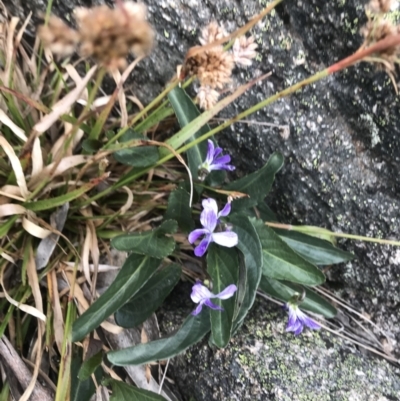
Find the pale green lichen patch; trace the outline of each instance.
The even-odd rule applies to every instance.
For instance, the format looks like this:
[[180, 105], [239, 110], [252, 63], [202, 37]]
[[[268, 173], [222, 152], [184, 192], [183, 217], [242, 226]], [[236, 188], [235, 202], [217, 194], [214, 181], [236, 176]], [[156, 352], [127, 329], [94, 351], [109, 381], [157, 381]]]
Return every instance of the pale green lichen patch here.
[[316, 332], [308, 331], [297, 337], [285, 332], [287, 318], [285, 312], [258, 300], [242, 328], [225, 349], [210, 349], [206, 342], [201, 346], [190, 351], [190, 363], [184, 358], [185, 363], [173, 364], [174, 378], [185, 387], [184, 393], [192, 395], [199, 401], [206, 400], [260, 400], [323, 401], [378, 400], [380, 396], [392, 399], [400, 399], [400, 380], [386, 362], [378, 359], [367, 359], [352, 345], [323, 330]]

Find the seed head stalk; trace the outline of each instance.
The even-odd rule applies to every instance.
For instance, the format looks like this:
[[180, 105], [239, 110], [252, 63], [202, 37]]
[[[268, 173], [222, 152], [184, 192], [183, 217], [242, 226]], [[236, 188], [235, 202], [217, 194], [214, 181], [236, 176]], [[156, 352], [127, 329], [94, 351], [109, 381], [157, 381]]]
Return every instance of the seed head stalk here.
[[[400, 45], [400, 34], [396, 34], [388, 37], [365, 49], [359, 50], [350, 56], [317, 73], [290, 87], [262, 101], [215, 128], [207, 133], [185, 145], [178, 149], [177, 150], [178, 153], [184, 152], [201, 142], [207, 139], [226, 128], [238, 121], [243, 119], [278, 100], [294, 93], [298, 91], [304, 87], [312, 84], [334, 73], [341, 71], [362, 61], [372, 54], [378, 53], [389, 48]], [[162, 164], [173, 157], [173, 155], [169, 154], [159, 161], [157, 165]]]
[[[260, 102], [211, 130], [207, 133], [176, 150], [178, 154], [182, 153], [213, 136], [236, 122], [246, 118], [250, 115], [280, 99], [290, 95], [298, 91], [304, 87], [312, 84], [334, 73], [338, 72], [363, 61], [372, 54], [379, 53], [389, 48], [400, 45], [400, 34], [389, 36], [365, 49], [360, 49], [350, 56], [288, 88]], [[130, 183], [145, 174], [153, 168], [161, 165], [174, 157], [172, 153], [161, 158], [155, 165], [137, 172], [131, 172], [125, 175], [117, 182], [112, 186], [83, 202], [80, 207], [84, 206], [106, 195], [114, 190]], [[169, 92], [169, 87], [152, 102], [153, 105], [161, 99], [161, 95]], [[143, 115], [146, 109], [150, 109], [150, 105], [139, 114]], [[122, 130], [117, 137], [122, 135], [126, 131]], [[140, 117], [138, 115], [135, 118], [136, 122]], [[116, 140], [117, 135], [112, 140], [112, 142]]]

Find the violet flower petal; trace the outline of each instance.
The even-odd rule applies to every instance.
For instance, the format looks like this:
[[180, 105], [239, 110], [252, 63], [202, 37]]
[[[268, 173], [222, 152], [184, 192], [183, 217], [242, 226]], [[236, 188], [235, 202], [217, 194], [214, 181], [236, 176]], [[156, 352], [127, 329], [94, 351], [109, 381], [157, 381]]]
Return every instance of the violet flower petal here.
[[204, 164], [209, 166], [210, 165], [211, 165], [215, 156], [213, 155], [215, 154], [214, 147], [214, 143], [210, 140], [208, 140], [208, 149], [206, 157]]
[[224, 300], [229, 298], [232, 297], [237, 290], [237, 286], [233, 284], [232, 284], [227, 287], [221, 292], [215, 295], [214, 297]]
[[230, 162], [231, 160], [231, 159], [230, 155], [224, 155], [218, 158], [214, 158], [214, 160], [213, 164], [216, 165], [226, 164]]
[[320, 325], [313, 320], [300, 310], [298, 312], [298, 318], [301, 323], [311, 329], [317, 330], [320, 329]]
[[225, 310], [221, 307], [215, 304], [209, 299], [207, 299], [204, 303], [205, 305], [214, 310], [224, 311], [222, 310]]
[[298, 305], [288, 302], [285, 307], [288, 311], [289, 315], [288, 322], [286, 330], [288, 332], [292, 332], [296, 335], [299, 335], [303, 330], [305, 326], [315, 330], [319, 329], [321, 326], [299, 309]]
[[215, 160], [222, 152], [223, 151], [222, 148], [218, 147], [216, 148], [215, 148], [213, 157], [214, 157]]
[[217, 223], [218, 217], [217, 219], [218, 209], [217, 202], [213, 199], [212, 198], [208, 198], [208, 199], [203, 200], [202, 204], [203, 208], [203, 210], [200, 216], [200, 221], [203, 227], [207, 229], [211, 232], [215, 230]]
[[193, 285], [191, 294], [191, 298], [193, 302], [198, 303], [210, 298], [214, 296], [214, 294], [205, 286], [198, 281]]
[[204, 229], [196, 229], [191, 232], [188, 237], [189, 244], [190, 243], [192, 244], [203, 235], [209, 234], [209, 232], [208, 230], [203, 228]]
[[238, 238], [237, 234], [231, 231], [223, 231], [225, 232], [212, 233], [211, 235], [212, 241], [218, 244], [219, 245], [224, 246], [230, 248], [236, 246], [238, 243]]
[[197, 247], [196, 246], [194, 252], [197, 257], [202, 257], [205, 253], [207, 250], [209, 245], [212, 241], [212, 235], [210, 234], [206, 234], [206, 235], [201, 241]]
[[196, 310], [193, 310], [191, 314], [195, 316], [199, 314], [201, 312], [203, 305], [201, 302], [195, 309]]
[[198, 168], [202, 170], [204, 175], [204, 171], [209, 173], [214, 170], [226, 170], [231, 171], [236, 170], [234, 166], [227, 164], [231, 162], [231, 157], [228, 155], [222, 155], [223, 150], [219, 147], [215, 147], [215, 145], [212, 140], [208, 140], [208, 147], [207, 154], [205, 160]]
[[223, 209], [219, 212], [217, 216], [218, 218], [220, 217], [224, 217], [229, 215], [231, 210], [231, 203], [227, 203]]

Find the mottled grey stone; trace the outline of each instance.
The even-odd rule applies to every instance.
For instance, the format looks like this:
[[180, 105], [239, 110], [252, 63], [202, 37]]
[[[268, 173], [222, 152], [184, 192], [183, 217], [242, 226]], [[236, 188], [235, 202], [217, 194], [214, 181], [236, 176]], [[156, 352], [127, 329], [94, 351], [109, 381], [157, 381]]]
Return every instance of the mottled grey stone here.
[[[278, 176], [268, 202], [282, 222], [310, 224], [355, 234], [394, 239], [399, 236], [400, 154], [399, 100], [387, 75], [370, 64], [363, 63], [304, 89], [289, 98], [281, 100], [250, 117], [251, 121], [290, 126], [290, 134], [287, 139], [279, 127], [240, 123], [220, 134], [221, 142], [232, 153], [238, 176], [257, 169], [277, 150], [285, 155], [285, 166]], [[384, 362], [361, 354], [351, 346], [323, 333], [302, 336], [296, 339], [284, 333], [283, 316], [258, 304], [240, 333], [225, 351], [210, 350], [205, 344], [192, 350], [173, 364], [172, 373], [185, 396], [194, 395], [197, 400], [261, 399], [270, 400], [386, 400], [400, 400], [397, 370]], [[271, 77], [253, 88], [233, 105], [223, 111], [222, 116], [231, 116], [272, 94], [305, 78], [354, 52], [361, 44], [359, 30], [366, 20], [363, 0], [285, 0], [272, 15], [253, 29], [260, 47], [260, 57], [250, 69], [237, 71], [234, 83], [241, 83], [253, 77], [271, 71]], [[143, 102], [147, 102], [168, 82], [189, 47], [195, 44], [199, 28], [213, 19], [223, 22], [229, 31], [249, 20], [267, 2], [254, 0], [243, 1], [147, 0], [150, 20], [156, 28], [158, 45], [152, 56], [139, 66], [132, 75], [135, 93]], [[328, 284], [356, 308], [367, 313], [390, 337], [398, 357], [400, 340], [399, 289], [400, 251], [396, 248], [359, 242], [339, 241], [341, 247], [355, 252], [357, 260], [328, 269]], [[99, 1], [54, 1], [55, 12], [70, 21], [74, 5], [93, 5]], [[19, 1], [24, 13], [30, 8], [37, 12], [45, 8], [45, 0], [27, 2]], [[9, 0], [5, 4], [19, 5]]]
[[[298, 337], [286, 332], [287, 316], [282, 309], [263, 300], [257, 300], [238, 335], [233, 338], [225, 349], [211, 348], [206, 340], [171, 361], [169, 371], [184, 399], [189, 401], [191, 396], [198, 401], [234, 401], [251, 400], [270, 401], [394, 401], [400, 399], [400, 370], [377, 358], [368, 358], [352, 345], [323, 330], [317, 331], [306, 331]], [[184, 315], [190, 311], [190, 304], [183, 301], [179, 302], [179, 298], [189, 294], [190, 286], [183, 286], [175, 293], [175, 297], [160, 315], [161, 329], [170, 332], [179, 325]]]

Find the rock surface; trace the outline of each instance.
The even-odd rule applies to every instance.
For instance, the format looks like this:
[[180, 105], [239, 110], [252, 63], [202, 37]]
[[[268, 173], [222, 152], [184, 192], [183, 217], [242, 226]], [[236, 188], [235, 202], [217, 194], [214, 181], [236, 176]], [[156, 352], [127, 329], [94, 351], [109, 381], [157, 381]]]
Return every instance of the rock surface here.
[[[221, 350], [210, 348], [206, 340], [183, 355], [173, 359], [170, 364], [169, 371], [184, 399], [190, 401], [192, 396], [196, 401], [240, 401], [244, 400], [261, 401], [390, 401], [400, 399], [400, 369], [392, 367], [382, 360], [365, 358], [352, 344], [341, 341], [336, 336], [322, 330], [317, 332], [305, 331], [301, 336], [297, 337], [285, 332], [287, 317], [282, 309], [258, 298], [239, 334], [232, 339], [227, 348]], [[179, 288], [170, 303], [168, 309], [164, 309], [160, 317], [161, 329], [169, 332], [177, 326], [193, 306], [188, 302], [181, 301], [177, 293], [186, 294], [189, 300], [190, 285]]]
[[[396, 239], [400, 232], [400, 138], [399, 101], [389, 77], [372, 65], [364, 63], [325, 79], [288, 98], [279, 101], [250, 117], [252, 124], [239, 123], [222, 134], [220, 142], [231, 151], [240, 175], [260, 167], [274, 150], [282, 152], [286, 158], [285, 167], [279, 175], [268, 201], [282, 222], [310, 224], [359, 235]], [[197, 401], [216, 399], [329, 400], [396, 400], [400, 398], [397, 371], [384, 362], [362, 356], [353, 348], [323, 333], [294, 339], [284, 334], [283, 318], [259, 303], [241, 333], [225, 351], [212, 351], [204, 345], [191, 351], [180, 363], [174, 363], [172, 372], [186, 398], [193, 394]], [[273, 14], [253, 30], [261, 49], [260, 59], [248, 70], [238, 71], [235, 77], [236, 84], [272, 70], [270, 78], [252, 89], [241, 99], [223, 112], [223, 116], [231, 116], [268, 96], [305, 78], [354, 52], [361, 44], [359, 29], [365, 23], [364, 0], [285, 0]], [[152, 56], [137, 68], [133, 75], [134, 89], [138, 97], [145, 103], [165, 85], [181, 62], [187, 49], [196, 43], [198, 29], [213, 19], [223, 22], [230, 31], [248, 21], [267, 2], [254, 0], [243, 1], [147, 0], [151, 20], [157, 31], [158, 46]], [[348, 264], [334, 267], [328, 271], [329, 284], [357, 309], [365, 312], [384, 330], [399, 358], [400, 328], [400, 295], [399, 288], [400, 250], [393, 247], [357, 242], [340, 241], [344, 248], [355, 252], [357, 259]], [[75, 5], [94, 5], [101, 1], [66, 1], [54, 1], [55, 12], [69, 20]], [[26, 14], [28, 9], [44, 10], [46, 1], [14, 2], [9, 0], [4, 3], [21, 9], [20, 14]], [[246, 368], [240, 359], [247, 347], [259, 348], [256, 355], [250, 351], [243, 357], [252, 362]], [[300, 377], [303, 395], [299, 396], [295, 390]], [[260, 397], [251, 393], [257, 382], [262, 383], [256, 392]], [[287, 125], [291, 130], [288, 138], [281, 126]], [[255, 320], [262, 313], [263, 320]]]

